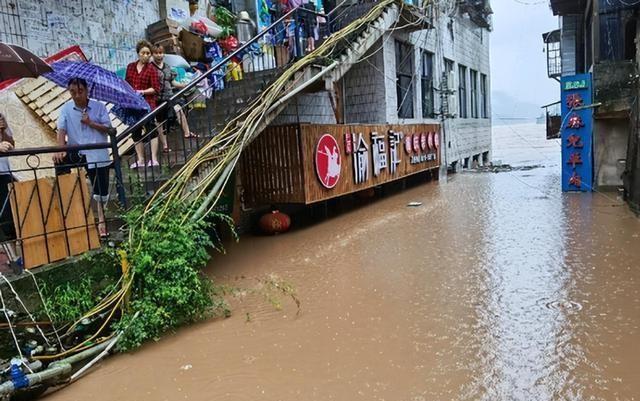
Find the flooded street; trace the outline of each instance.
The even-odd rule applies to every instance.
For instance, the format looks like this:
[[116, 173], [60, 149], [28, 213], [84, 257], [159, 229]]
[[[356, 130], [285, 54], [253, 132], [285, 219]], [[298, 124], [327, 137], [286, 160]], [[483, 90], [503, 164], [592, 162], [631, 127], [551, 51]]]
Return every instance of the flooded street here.
[[[448, 182], [430, 182], [285, 235], [273, 237], [245, 237], [212, 262], [206, 273], [229, 285], [253, 288], [272, 274], [294, 285], [301, 303], [299, 314], [293, 301], [283, 297], [283, 310], [277, 310], [258, 293], [230, 299], [234, 316], [186, 328], [134, 353], [112, 357], [80, 381], [47, 397], [47, 401], [64, 400], [265, 400], [272, 401], [325, 400], [426, 400], [640, 400], [640, 222], [614, 194], [562, 194], [559, 187], [560, 151], [558, 142], [543, 140], [544, 126], [495, 126], [493, 159], [519, 166], [542, 165], [538, 168], [498, 173], [467, 172], [450, 176]], [[414, 201], [423, 203], [421, 207], [406, 207]]]

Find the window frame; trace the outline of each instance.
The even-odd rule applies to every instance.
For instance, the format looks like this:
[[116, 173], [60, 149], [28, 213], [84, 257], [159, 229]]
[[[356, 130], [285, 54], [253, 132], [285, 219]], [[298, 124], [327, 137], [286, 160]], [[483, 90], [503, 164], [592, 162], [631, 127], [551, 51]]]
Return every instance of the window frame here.
[[[396, 107], [398, 118], [409, 119], [414, 118], [415, 114], [414, 105], [415, 101], [414, 64], [415, 53], [413, 44], [397, 40], [396, 39], [395, 44], [396, 87], [396, 92], [397, 98]], [[408, 85], [405, 89], [401, 83], [408, 81]]]
[[422, 111], [422, 117], [426, 119], [432, 119], [436, 117], [435, 98], [435, 85], [434, 80], [435, 76], [434, 71], [434, 60], [435, 56], [433, 53], [426, 50], [422, 50], [421, 55], [421, 71]]
[[478, 95], [478, 71], [474, 70], [475, 69], [470, 69], [469, 77], [470, 83], [470, 95], [471, 111], [471, 118], [479, 118]]
[[462, 64], [458, 64], [458, 109], [460, 118], [468, 118], [468, 107], [467, 84], [467, 72], [468, 68]]
[[481, 117], [485, 119], [489, 118], [488, 99], [488, 78], [487, 74], [482, 74], [481, 72], [480, 77], [480, 95], [481, 105], [480, 109]]

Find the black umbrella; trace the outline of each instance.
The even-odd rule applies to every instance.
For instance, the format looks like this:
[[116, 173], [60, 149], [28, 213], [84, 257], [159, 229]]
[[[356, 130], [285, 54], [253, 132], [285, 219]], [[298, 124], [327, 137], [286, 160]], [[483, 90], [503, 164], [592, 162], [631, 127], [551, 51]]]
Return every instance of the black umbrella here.
[[30, 77], [37, 77], [44, 73], [52, 71], [51, 67], [43, 60], [32, 53], [28, 50], [20, 46], [3, 43], [0, 42], [0, 82], [8, 79]]

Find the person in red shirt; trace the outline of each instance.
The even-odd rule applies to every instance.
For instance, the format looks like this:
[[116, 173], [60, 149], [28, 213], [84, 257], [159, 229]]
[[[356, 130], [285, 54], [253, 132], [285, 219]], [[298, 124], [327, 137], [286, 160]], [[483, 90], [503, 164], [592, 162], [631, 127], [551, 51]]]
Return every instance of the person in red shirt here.
[[[141, 96], [142, 94], [153, 111], [157, 106], [158, 93], [160, 93], [161, 85], [157, 70], [150, 64], [151, 56], [151, 45], [147, 40], [142, 40], [137, 43], [136, 48], [138, 56], [138, 60], [129, 64], [126, 69], [126, 74], [125, 79]], [[136, 142], [135, 147], [137, 157], [137, 161], [131, 165], [131, 168], [145, 167], [145, 151], [143, 142], [151, 141], [151, 159], [146, 166], [158, 166], [158, 145], [157, 130], [154, 123], [151, 122], [145, 126], [147, 133], [153, 132], [142, 141], [142, 134], [141, 130], [133, 133], [132, 138]]]

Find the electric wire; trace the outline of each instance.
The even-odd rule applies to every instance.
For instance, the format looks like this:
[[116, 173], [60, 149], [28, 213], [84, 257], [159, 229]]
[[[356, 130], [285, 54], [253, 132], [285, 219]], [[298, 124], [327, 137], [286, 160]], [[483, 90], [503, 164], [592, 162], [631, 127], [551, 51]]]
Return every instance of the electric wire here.
[[27, 368], [32, 374], [33, 372], [29, 366], [29, 365], [24, 362], [25, 360], [22, 351], [20, 347], [9, 316], [4, 299], [3, 293], [0, 288], [0, 299], [2, 306], [2, 310], [9, 325], [9, 328], [15, 345], [22, 364], [27, 367]]
[[11, 283], [4, 275], [5, 274], [0, 273], [0, 277], [5, 281], [19, 303], [25, 311], [30, 319], [35, 325], [36, 328], [44, 340], [49, 347], [51, 345], [49, 341], [31, 313], [27, 308], [19, 295], [15, 290]]
[[55, 325], [55, 323], [51, 317], [49, 310], [45, 301], [41, 290], [35, 276], [29, 269], [23, 270], [32, 277], [35, 286], [45, 313], [51, 323], [51, 327], [61, 349], [64, 350], [64, 347], [59, 336], [58, 331]]

